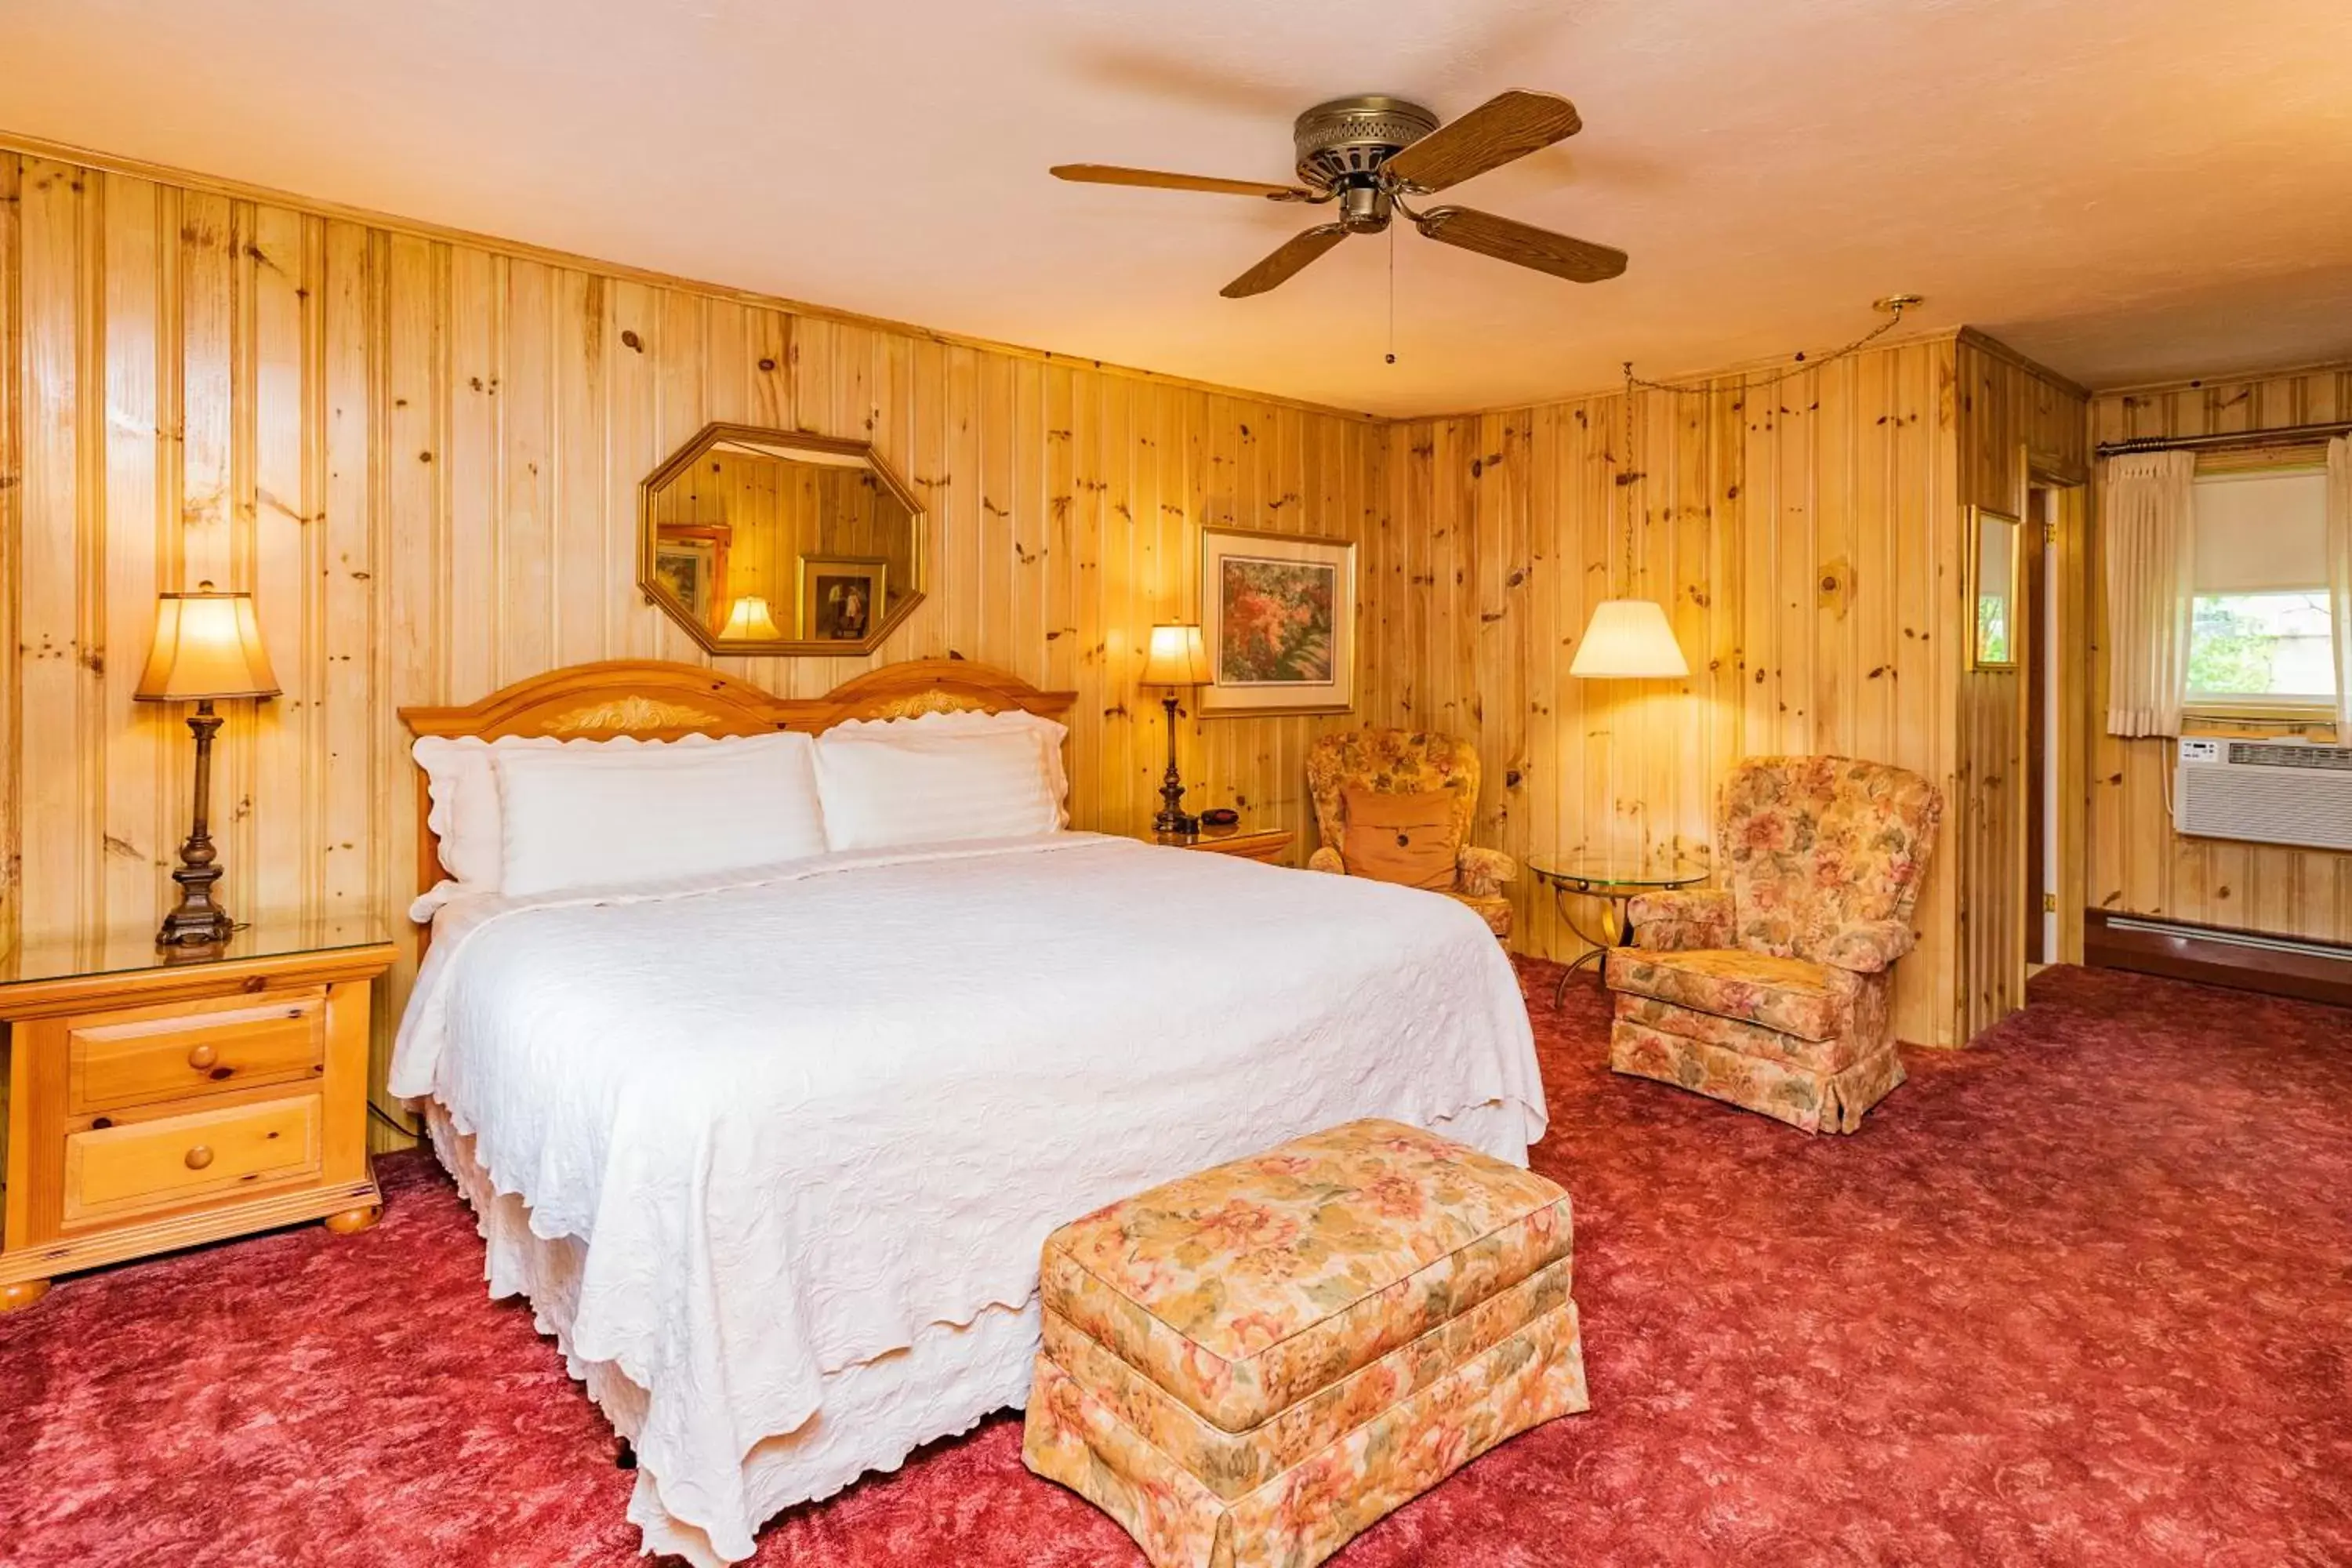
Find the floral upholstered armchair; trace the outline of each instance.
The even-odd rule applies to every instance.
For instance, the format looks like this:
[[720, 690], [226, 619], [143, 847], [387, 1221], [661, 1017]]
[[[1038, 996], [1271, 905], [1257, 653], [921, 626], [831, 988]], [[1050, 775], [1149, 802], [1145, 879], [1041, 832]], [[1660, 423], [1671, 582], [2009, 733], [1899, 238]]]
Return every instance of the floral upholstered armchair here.
[[1724, 888], [1636, 897], [1628, 906], [1636, 944], [1610, 953], [1605, 978], [1615, 996], [1611, 1059], [1614, 1069], [1675, 1084], [1813, 1131], [1854, 1131], [1865, 1111], [1906, 1078], [1890, 1033], [1892, 965], [1915, 944], [1910, 921], [1942, 809], [1941, 795], [1925, 777], [1891, 766], [1838, 757], [1753, 758], [1737, 766], [1722, 791], [1717, 850]]
[[1341, 849], [1347, 828], [1346, 799], [1349, 790], [1405, 797], [1444, 791], [1451, 795], [1451, 877], [1440, 889], [1477, 912], [1499, 940], [1508, 936], [1513, 912], [1502, 888], [1517, 876], [1517, 863], [1510, 856], [1467, 843], [1482, 779], [1479, 758], [1471, 744], [1444, 733], [1383, 729], [1367, 729], [1328, 735], [1314, 743], [1306, 768], [1320, 842], [1307, 863], [1311, 869], [1337, 874], [1351, 874]]

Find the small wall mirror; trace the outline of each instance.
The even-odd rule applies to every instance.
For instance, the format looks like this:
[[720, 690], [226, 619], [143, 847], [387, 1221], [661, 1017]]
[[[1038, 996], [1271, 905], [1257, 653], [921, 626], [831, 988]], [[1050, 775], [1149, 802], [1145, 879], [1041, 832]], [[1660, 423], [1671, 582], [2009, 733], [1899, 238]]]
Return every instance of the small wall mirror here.
[[907, 487], [865, 443], [735, 425], [712, 424], [669, 458], [641, 485], [639, 586], [708, 651], [740, 655], [854, 654], [874, 649], [923, 597], [922, 510]]
[[1971, 538], [1969, 542], [1969, 599], [1975, 610], [1970, 667], [1979, 669], [2015, 669], [2018, 663], [2018, 609], [2021, 553], [2021, 526], [2019, 519], [1979, 508], [1972, 510]]

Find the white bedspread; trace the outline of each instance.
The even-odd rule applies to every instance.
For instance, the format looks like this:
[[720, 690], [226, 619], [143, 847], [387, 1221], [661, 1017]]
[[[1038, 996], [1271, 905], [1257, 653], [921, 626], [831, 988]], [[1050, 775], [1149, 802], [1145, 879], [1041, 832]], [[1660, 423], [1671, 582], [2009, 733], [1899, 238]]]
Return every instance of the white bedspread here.
[[[745, 1466], [757, 1445], [819, 1415], [829, 1378], [918, 1344], [927, 1331], [1030, 1302], [1042, 1240], [1054, 1226], [1128, 1193], [1316, 1128], [1375, 1113], [1442, 1129], [1517, 1162], [1544, 1130], [1543, 1097], [1524, 1005], [1508, 963], [1479, 919], [1449, 899], [1086, 834], [928, 850], [836, 856], [744, 879], [530, 900], [462, 900], [444, 910], [394, 1050], [391, 1090], [437, 1100], [497, 1190], [526, 1205], [531, 1233], [579, 1242], [566, 1348], [576, 1362], [609, 1363], [646, 1397], [635, 1436], [642, 1496], [726, 1561], [750, 1557], [761, 1520], [794, 1498], [751, 1495]], [[895, 1465], [908, 1443], [898, 1432], [869, 1461]]]

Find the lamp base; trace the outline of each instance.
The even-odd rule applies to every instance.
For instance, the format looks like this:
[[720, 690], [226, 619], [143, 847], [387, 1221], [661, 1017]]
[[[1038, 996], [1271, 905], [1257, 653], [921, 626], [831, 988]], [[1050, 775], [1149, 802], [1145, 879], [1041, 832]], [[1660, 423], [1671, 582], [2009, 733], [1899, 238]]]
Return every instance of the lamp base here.
[[1178, 769], [1176, 748], [1177, 698], [1172, 691], [1162, 698], [1168, 722], [1169, 750], [1167, 766], [1161, 788], [1162, 806], [1154, 818], [1154, 831], [1160, 835], [1191, 837], [1198, 832], [1199, 818], [1182, 810], [1183, 785]]
[[180, 863], [171, 874], [182, 891], [179, 902], [166, 914], [157, 937], [158, 947], [185, 950], [215, 946], [228, 941], [235, 923], [215, 898], [213, 890], [222, 873], [208, 830], [211, 746], [223, 720], [214, 714], [211, 700], [205, 699], [187, 721], [195, 741], [193, 822], [190, 834], [180, 848]]
[[157, 937], [158, 947], [181, 948], [211, 947], [226, 942], [234, 931], [234, 922], [227, 912], [210, 901], [209, 896], [189, 891], [165, 917]]

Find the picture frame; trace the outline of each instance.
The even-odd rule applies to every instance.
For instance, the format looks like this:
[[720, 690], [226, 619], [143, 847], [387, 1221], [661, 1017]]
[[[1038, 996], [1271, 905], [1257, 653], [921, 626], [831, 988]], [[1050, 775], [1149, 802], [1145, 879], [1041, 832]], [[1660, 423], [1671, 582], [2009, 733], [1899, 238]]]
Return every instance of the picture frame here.
[[2021, 564], [2024, 546], [2022, 524], [2018, 517], [1980, 507], [1971, 508], [1967, 542], [1966, 604], [1969, 606], [1969, 668], [1976, 670], [2010, 671], [2019, 668]]
[[1357, 562], [1355, 543], [1344, 540], [1224, 528], [1203, 528], [1201, 623], [1213, 680], [1199, 692], [1199, 711], [1204, 716], [1335, 714], [1354, 709]]
[[731, 530], [722, 526], [663, 525], [655, 539], [652, 572], [655, 584], [672, 597], [682, 609], [715, 635], [722, 626], [731, 600], [728, 589], [728, 562]]
[[802, 641], [864, 644], [887, 613], [887, 560], [883, 557], [803, 554], [798, 559], [799, 635]]

